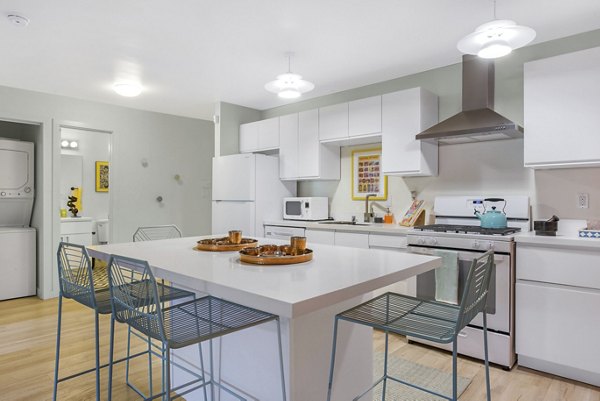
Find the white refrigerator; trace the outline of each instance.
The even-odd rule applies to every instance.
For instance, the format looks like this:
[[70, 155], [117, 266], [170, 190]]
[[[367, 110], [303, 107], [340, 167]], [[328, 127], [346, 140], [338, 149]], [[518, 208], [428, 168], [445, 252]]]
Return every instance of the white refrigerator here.
[[243, 236], [264, 237], [263, 220], [281, 219], [283, 215], [282, 202], [284, 197], [296, 196], [296, 181], [290, 181], [282, 182], [279, 177], [279, 161], [277, 156], [271, 156], [260, 154], [237, 154], [213, 158], [212, 185], [212, 235], [225, 235], [231, 230], [242, 230]]

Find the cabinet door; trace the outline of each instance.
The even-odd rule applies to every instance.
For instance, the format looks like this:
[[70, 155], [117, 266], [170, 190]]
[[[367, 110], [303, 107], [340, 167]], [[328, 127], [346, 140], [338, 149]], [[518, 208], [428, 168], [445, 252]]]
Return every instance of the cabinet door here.
[[524, 136], [524, 164], [528, 167], [570, 167], [600, 165], [600, 136], [597, 131], [600, 124], [600, 78], [600, 47], [524, 63], [524, 126], [526, 132]]
[[561, 365], [596, 373], [600, 373], [600, 348], [598, 344], [598, 332], [600, 332], [600, 321], [597, 317], [600, 309], [600, 292], [596, 290], [585, 290], [574, 287], [560, 286], [549, 284], [525, 282], [517, 282], [516, 287], [516, 350], [518, 354]]
[[259, 122], [251, 122], [253, 123], [242, 124], [240, 125], [239, 134], [239, 143], [240, 153], [247, 153], [252, 152], [258, 149]]
[[286, 115], [280, 117], [280, 151], [279, 155], [280, 169], [280, 179], [295, 179], [298, 175], [298, 113], [294, 114]]
[[333, 231], [306, 229], [307, 247], [310, 247], [310, 244], [318, 244], [335, 245], [335, 232]]
[[89, 233], [69, 234], [68, 233], [67, 240], [68, 242], [85, 246], [92, 245], [92, 235], [90, 231]]
[[319, 108], [319, 141], [326, 141], [336, 139], [343, 139], [348, 137], [348, 103], [343, 103], [330, 106]]
[[437, 99], [434, 95], [419, 88], [415, 88], [382, 95], [382, 171], [386, 174], [395, 174], [408, 176], [413, 175], [437, 175], [438, 169], [438, 155], [437, 144], [420, 141], [415, 139], [416, 135], [437, 121]]
[[259, 121], [258, 134], [258, 150], [266, 150], [275, 149], [279, 148], [279, 132], [280, 128], [279, 121], [279, 117]]
[[306, 111], [298, 113], [298, 177], [315, 177], [319, 176], [320, 148], [318, 122], [318, 109]]
[[369, 249], [369, 233], [359, 233], [343, 232], [335, 231], [335, 246], [344, 246], [358, 248]]
[[349, 136], [356, 136], [372, 134], [381, 132], [382, 126], [382, 109], [381, 96], [375, 96], [349, 102]]

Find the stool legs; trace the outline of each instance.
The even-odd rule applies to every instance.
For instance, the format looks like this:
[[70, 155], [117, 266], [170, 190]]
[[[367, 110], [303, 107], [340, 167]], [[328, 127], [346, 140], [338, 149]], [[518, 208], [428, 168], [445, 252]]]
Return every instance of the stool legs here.
[[337, 338], [338, 324], [339, 320], [336, 315], [334, 326], [333, 339], [332, 352], [330, 366], [330, 371], [329, 375], [328, 388], [327, 401], [331, 401], [332, 387], [333, 377], [335, 360], [336, 350]]
[[388, 360], [389, 338], [389, 332], [385, 330], [385, 343], [384, 364], [384, 373], [383, 388], [382, 392], [383, 396], [382, 397], [382, 401], [385, 401], [386, 397], [387, 380], [388, 376]]
[[457, 401], [457, 346], [458, 338], [456, 337], [453, 342], [452, 365], [452, 399], [453, 401]]
[[100, 401], [100, 361], [99, 338], [99, 316], [97, 311], [95, 311], [95, 347], [96, 379], [96, 401]]
[[286, 401], [286, 394], [285, 381], [284, 368], [283, 353], [281, 335], [281, 326], [279, 317], [276, 318], [277, 328], [278, 344], [280, 360], [281, 379], [282, 393], [282, 401]]
[[108, 401], [112, 401], [112, 386], [113, 366], [114, 344], [114, 333], [115, 319], [111, 314], [110, 333], [109, 357], [108, 374], [108, 395], [107, 397]]
[[486, 385], [487, 401], [491, 401], [491, 391], [489, 371], [488, 347], [487, 328], [487, 314], [485, 310], [481, 313], [483, 313], [483, 323], [484, 345], [485, 365], [486, 381]]
[[61, 331], [62, 309], [62, 295], [59, 295], [58, 306], [58, 311], [57, 334], [56, 348], [55, 363], [54, 385], [53, 390], [53, 401], [57, 400], [58, 375], [59, 369], [60, 342], [61, 336]]

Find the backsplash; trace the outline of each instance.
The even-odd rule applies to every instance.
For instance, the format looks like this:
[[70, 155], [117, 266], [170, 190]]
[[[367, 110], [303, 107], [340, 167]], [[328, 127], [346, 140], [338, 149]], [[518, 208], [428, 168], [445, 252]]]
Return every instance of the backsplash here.
[[[585, 219], [600, 218], [600, 168], [590, 168], [535, 170], [523, 167], [523, 139], [509, 140], [457, 145], [441, 146], [439, 150], [439, 177], [388, 177], [388, 200], [378, 202], [390, 207], [396, 219], [400, 219], [412, 202], [411, 191], [416, 191], [417, 198], [425, 200], [428, 208], [432, 207], [433, 198], [440, 195], [459, 195], [472, 194], [495, 195], [529, 195], [532, 208], [532, 218], [546, 218], [555, 214], [562, 218], [575, 219]], [[299, 182], [298, 189], [299, 196], [328, 196], [330, 200], [330, 215], [337, 219], [348, 219], [354, 215], [361, 221], [364, 210], [364, 201], [352, 201], [351, 196], [350, 174], [351, 154], [352, 150], [370, 147], [368, 145], [341, 147], [341, 181], [329, 181]], [[577, 193], [589, 193], [589, 209], [580, 209], [576, 207]]]

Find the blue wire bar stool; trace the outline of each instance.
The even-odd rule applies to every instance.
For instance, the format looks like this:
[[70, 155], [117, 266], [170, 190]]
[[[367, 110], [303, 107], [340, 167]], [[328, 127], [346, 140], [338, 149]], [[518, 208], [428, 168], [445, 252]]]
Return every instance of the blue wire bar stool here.
[[[213, 339], [271, 321], [276, 321], [277, 329], [282, 395], [282, 401], [286, 400], [280, 321], [278, 316], [211, 296], [205, 296], [189, 301], [178, 303], [165, 307], [159, 302], [157, 282], [147, 261], [139, 260], [112, 254], [109, 263], [109, 283], [113, 310], [111, 325], [116, 321], [127, 324], [144, 335], [161, 342], [161, 351], [159, 355], [163, 360], [163, 392], [144, 399], [148, 401], [160, 397], [168, 401], [185, 395], [202, 387], [206, 401], [206, 389], [210, 384], [211, 400], [215, 400], [215, 386], [243, 401], [248, 400], [214, 379]], [[200, 358], [200, 373], [194, 372], [171, 359], [171, 350], [201, 343], [208, 340], [210, 349], [210, 380], [206, 381], [202, 354]], [[187, 383], [172, 387], [171, 380], [171, 364], [196, 377]], [[142, 281], [149, 285], [143, 292], [148, 296], [139, 296], [136, 288], [130, 285], [133, 276], [135, 281]], [[112, 365], [109, 361], [109, 399], [111, 401], [112, 379]], [[109, 360], [113, 360], [112, 340]], [[172, 397], [172, 392], [177, 392], [176, 396]]]
[[133, 242], [167, 239], [176, 238], [181, 238], [182, 234], [179, 228], [175, 225], [165, 225], [149, 226], [139, 227], [135, 232], [133, 236]]
[[[96, 400], [100, 401], [100, 369], [109, 365], [107, 364], [100, 365], [99, 340], [99, 315], [112, 313], [112, 309], [109, 286], [96, 285], [89, 255], [85, 247], [77, 244], [63, 243], [59, 245], [57, 253], [58, 264], [59, 284], [58, 318], [53, 395], [53, 401], [57, 400], [58, 383], [95, 371], [96, 375]], [[95, 319], [95, 367], [59, 379], [59, 365], [61, 340], [62, 308], [63, 298], [71, 299], [94, 310]], [[193, 296], [193, 292], [186, 291], [167, 286], [159, 286], [157, 290], [160, 301], [168, 301]], [[141, 352], [131, 356], [128, 343], [127, 357], [114, 362], [117, 363], [146, 354], [150, 351]], [[131, 283], [130, 287], [135, 288], [142, 283]], [[111, 342], [113, 337], [111, 332]]]
[[[384, 375], [362, 394], [353, 399], [358, 400], [378, 385], [383, 382], [382, 401], [385, 401], [387, 381], [391, 380], [420, 390], [451, 401], [457, 401], [457, 337], [461, 330], [470, 323], [473, 318], [481, 312], [483, 316], [484, 345], [487, 401], [491, 401], [489, 372], [486, 304], [490, 281], [494, 264], [493, 252], [489, 251], [472, 261], [459, 306], [435, 301], [431, 301], [389, 292], [341, 313], [336, 315], [334, 328], [333, 343], [329, 379], [327, 401], [331, 401], [338, 323], [341, 320], [364, 325], [385, 331], [385, 337]], [[423, 339], [437, 343], [453, 343], [452, 362], [452, 397], [431, 390], [388, 375], [388, 337], [390, 332]]]

